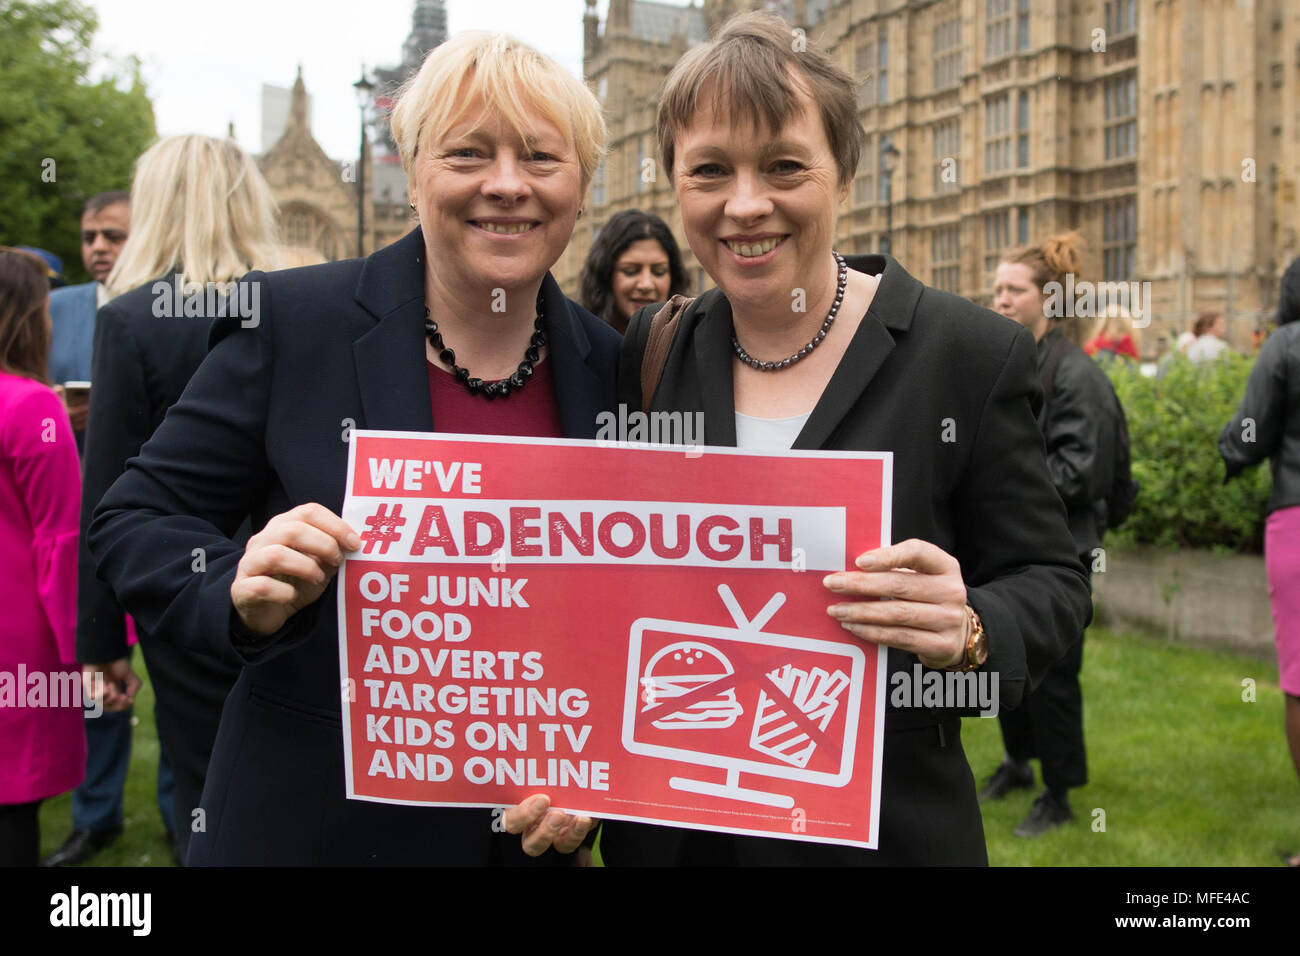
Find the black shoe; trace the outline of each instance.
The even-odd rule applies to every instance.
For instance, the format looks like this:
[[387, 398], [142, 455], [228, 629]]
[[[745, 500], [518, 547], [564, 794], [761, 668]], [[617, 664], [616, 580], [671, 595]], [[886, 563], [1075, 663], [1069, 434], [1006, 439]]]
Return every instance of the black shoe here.
[[84, 862], [101, 850], [117, 840], [123, 834], [123, 826], [118, 826], [97, 830], [76, 829], [70, 835], [63, 845], [39, 864], [43, 867], [63, 866]]
[[1036, 837], [1046, 832], [1073, 820], [1074, 816], [1066, 798], [1056, 796], [1049, 790], [1044, 790], [1036, 799], [1024, 821], [1013, 831], [1016, 836], [1028, 838]]
[[994, 773], [978, 796], [979, 803], [1001, 799], [1014, 789], [1029, 789], [1033, 787], [1034, 781], [1033, 768], [1026, 763], [1021, 764], [1005, 760]]

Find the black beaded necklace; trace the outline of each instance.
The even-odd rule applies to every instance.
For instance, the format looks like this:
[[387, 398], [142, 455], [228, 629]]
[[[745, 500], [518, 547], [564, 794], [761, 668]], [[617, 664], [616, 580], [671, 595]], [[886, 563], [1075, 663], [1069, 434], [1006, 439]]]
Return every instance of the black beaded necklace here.
[[844, 259], [839, 253], [832, 250], [832, 254], [838, 265], [838, 277], [836, 294], [832, 305], [819, 331], [810, 342], [792, 355], [782, 360], [773, 362], [760, 361], [749, 355], [739, 343], [733, 329], [732, 341], [734, 354], [743, 362], [758, 371], [774, 371], [789, 367], [808, 355], [822, 342], [833, 323], [843, 299], [846, 287], [848, 267]]
[[522, 389], [534, 371], [533, 365], [540, 360], [540, 349], [546, 346], [547, 340], [544, 328], [545, 311], [543, 298], [540, 291], [535, 305], [537, 314], [534, 324], [534, 330], [522, 361], [515, 372], [507, 378], [492, 382], [484, 382], [481, 378], [471, 377], [468, 370], [456, 364], [454, 351], [445, 346], [436, 322], [430, 318], [430, 310], [426, 305], [424, 326], [428, 341], [441, 361], [451, 366], [454, 377], [472, 394], [481, 395], [490, 400], [498, 397], [507, 398], [512, 392]]

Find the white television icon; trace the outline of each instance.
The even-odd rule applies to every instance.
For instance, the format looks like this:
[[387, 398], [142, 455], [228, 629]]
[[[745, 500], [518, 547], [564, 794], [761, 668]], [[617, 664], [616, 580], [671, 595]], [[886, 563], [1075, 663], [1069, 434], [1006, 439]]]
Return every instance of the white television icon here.
[[[733, 628], [640, 617], [631, 627], [622, 736], [623, 747], [632, 753], [719, 768], [727, 772], [724, 783], [673, 776], [668, 783], [673, 789], [786, 809], [794, 807], [792, 796], [739, 786], [740, 773], [835, 787], [845, 786], [852, 778], [866, 660], [864, 650], [853, 645], [780, 634], [762, 633], [762, 629], [785, 601], [784, 593], [776, 593], [753, 619], [747, 619], [729, 587], [722, 585], [717, 589], [733, 620]], [[749, 748], [756, 757], [739, 757], [731, 753], [709, 753], [699, 733], [684, 733], [678, 746], [638, 739], [638, 717], [657, 705], [652, 695], [664, 687], [668, 691], [658, 702], [665, 718], [651, 724], [662, 732], [671, 716], [683, 717], [673, 729], [689, 730], [700, 725], [687, 711], [671, 711], [673, 697], [682, 696], [679, 685], [702, 691], [708, 684], [700, 678], [663, 680], [646, 675], [667, 653], [700, 655], [704, 675], [721, 680], [732, 672], [729, 654], [742, 653], [746, 644], [826, 654], [839, 659], [834, 671], [826, 667], [798, 669], [789, 664], [766, 675], [787, 697], [785, 701], [765, 689], [748, 702], [740, 701], [731, 721], [750, 720]], [[815, 745], [816, 728], [826, 730], [839, 707], [845, 720], [834, 770], [808, 768]], [[683, 638], [659, 650], [643, 669], [642, 646], [648, 631]], [[725, 701], [724, 692], [696, 705], [702, 719], [716, 721]]]

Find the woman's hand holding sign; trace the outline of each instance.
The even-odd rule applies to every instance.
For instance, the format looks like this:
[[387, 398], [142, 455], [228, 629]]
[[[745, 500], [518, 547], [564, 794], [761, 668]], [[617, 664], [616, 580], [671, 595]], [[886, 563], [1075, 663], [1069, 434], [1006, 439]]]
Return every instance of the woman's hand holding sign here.
[[827, 610], [849, 632], [862, 639], [917, 654], [924, 666], [939, 670], [963, 662], [971, 628], [966, 610], [967, 594], [958, 560], [935, 545], [918, 539], [912, 539], [864, 553], [855, 561], [859, 570], [828, 574], [823, 583], [830, 591], [848, 598], [869, 598], [829, 606]]
[[341, 565], [345, 551], [361, 548], [361, 538], [342, 519], [320, 504], [308, 503], [273, 517], [262, 530], [249, 539], [231, 588], [232, 603], [244, 626], [257, 634], [271, 635], [281, 628], [291, 616], [319, 598]]
[[590, 817], [569, 815], [560, 810], [550, 810], [550, 799], [544, 795], [534, 795], [515, 807], [505, 810], [504, 823], [506, 831], [513, 834], [522, 834], [523, 851], [530, 856], [539, 856], [552, 847], [559, 853], [570, 853], [576, 851], [596, 822]]

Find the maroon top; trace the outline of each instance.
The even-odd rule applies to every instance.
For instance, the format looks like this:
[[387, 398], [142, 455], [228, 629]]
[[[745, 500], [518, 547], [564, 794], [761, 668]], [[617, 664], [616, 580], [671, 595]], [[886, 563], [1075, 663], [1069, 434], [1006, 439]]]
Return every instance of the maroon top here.
[[564, 438], [555, 393], [551, 362], [544, 360], [534, 366], [534, 371], [522, 390], [513, 391], [509, 397], [489, 400], [480, 395], [473, 395], [449, 373], [432, 362], [427, 363], [434, 423], [438, 431], [473, 434], [528, 436], [555, 438]]

